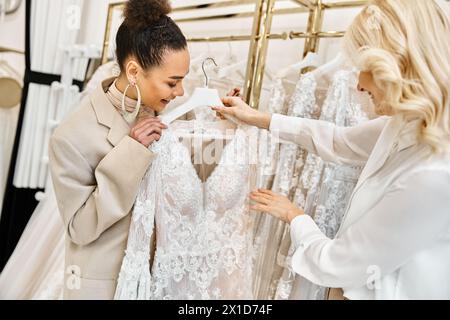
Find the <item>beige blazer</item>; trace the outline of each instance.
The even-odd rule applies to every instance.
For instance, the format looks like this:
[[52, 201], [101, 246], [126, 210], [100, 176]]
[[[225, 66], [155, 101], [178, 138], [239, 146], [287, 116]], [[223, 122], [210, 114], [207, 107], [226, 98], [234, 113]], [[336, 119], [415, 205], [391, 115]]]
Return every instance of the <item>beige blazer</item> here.
[[108, 100], [105, 94], [106, 89], [112, 84], [113, 79], [108, 79], [90, 96], [83, 100], [80, 106], [55, 131], [50, 142], [50, 168], [59, 209], [66, 229], [66, 262], [64, 299], [113, 299], [118, 275], [126, 246], [130, 222], [130, 214], [142, 179], [154, 156], [149, 150], [129, 136], [130, 128], [121, 115]]

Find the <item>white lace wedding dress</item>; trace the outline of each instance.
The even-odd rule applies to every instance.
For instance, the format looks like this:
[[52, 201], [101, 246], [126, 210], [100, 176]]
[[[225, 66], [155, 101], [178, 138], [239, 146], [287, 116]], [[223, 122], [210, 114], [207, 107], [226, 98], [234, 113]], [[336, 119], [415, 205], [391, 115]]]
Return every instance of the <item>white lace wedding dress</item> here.
[[[202, 181], [195, 170], [189, 148], [179, 141], [177, 130], [173, 126], [163, 134], [160, 141], [153, 144], [150, 149], [156, 156], [142, 183], [134, 208], [126, 252], [120, 272], [115, 299], [252, 299], [253, 245], [253, 225], [255, 214], [249, 211], [248, 202], [248, 195], [255, 185], [257, 152], [255, 149], [257, 137], [257, 128], [239, 126], [224, 148], [217, 166], [206, 181]], [[201, 131], [211, 135], [220, 134], [224, 131], [218, 129], [223, 122], [209, 123], [196, 121], [203, 127]], [[153, 236], [156, 236], [156, 251], [153, 258], [149, 250]], [[217, 160], [219, 152], [216, 145], [215, 156]], [[194, 123], [190, 121], [183, 124]]]

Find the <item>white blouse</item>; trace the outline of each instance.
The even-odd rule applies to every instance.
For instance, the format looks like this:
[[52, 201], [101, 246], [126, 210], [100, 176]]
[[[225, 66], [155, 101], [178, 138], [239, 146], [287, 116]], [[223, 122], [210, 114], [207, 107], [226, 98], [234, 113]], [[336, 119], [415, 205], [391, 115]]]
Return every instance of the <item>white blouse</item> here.
[[270, 130], [282, 139], [294, 142], [320, 156], [323, 160], [343, 164], [365, 164], [365, 168], [349, 202], [341, 227], [335, 239], [329, 239], [321, 232], [310, 216], [302, 215], [291, 222], [291, 237], [296, 249], [292, 262], [293, 270], [318, 285], [336, 288], [343, 288], [345, 297], [352, 299], [450, 299], [450, 153], [443, 155], [432, 154], [430, 148], [417, 140], [421, 122], [416, 120], [407, 122], [400, 117], [381, 117], [354, 128], [341, 128], [326, 122], [273, 115]]

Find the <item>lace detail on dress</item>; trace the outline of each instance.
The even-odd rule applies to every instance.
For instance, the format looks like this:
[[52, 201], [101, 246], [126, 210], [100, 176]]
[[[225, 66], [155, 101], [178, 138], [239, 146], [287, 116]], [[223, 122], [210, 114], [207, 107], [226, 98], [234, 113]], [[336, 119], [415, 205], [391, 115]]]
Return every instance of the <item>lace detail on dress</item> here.
[[[321, 189], [317, 191], [315, 204], [316, 208], [314, 217], [319, 226], [329, 238], [334, 238], [339, 227], [350, 196], [357, 182], [363, 168], [336, 164], [322, 163], [323, 169], [323, 173]], [[357, 100], [357, 95], [354, 91], [355, 75], [353, 71], [343, 70], [336, 73], [334, 80], [334, 85], [331, 89], [329, 98], [325, 102], [321, 119], [325, 121], [333, 122], [338, 126], [351, 126], [358, 125], [368, 120], [367, 115], [362, 111], [362, 107]]]
[[[283, 259], [278, 251], [280, 247], [287, 251], [290, 247], [284, 248], [283, 246], [286, 242], [282, 240], [287, 236], [287, 225], [270, 215], [263, 214], [258, 223], [258, 239], [262, 244], [258, 254], [255, 287], [255, 291], [258, 299], [262, 299], [273, 298], [275, 290], [282, 272], [278, 262]], [[285, 195], [289, 195], [294, 187], [303, 166], [304, 150], [294, 145], [288, 144], [282, 144], [280, 148], [279, 157], [276, 166], [276, 173], [271, 190]], [[288, 115], [293, 116], [311, 118], [319, 111], [316, 105], [315, 93], [317, 84], [314, 78], [310, 73], [301, 77], [290, 100], [288, 111]]]
[[[321, 230], [330, 238], [334, 238], [340, 225], [347, 206], [348, 201], [362, 171], [362, 167], [355, 167], [325, 163], [316, 155], [308, 154], [304, 168], [294, 195], [294, 202], [299, 206], [304, 208], [306, 213], [312, 216]], [[362, 107], [357, 100], [357, 94], [354, 89], [355, 75], [353, 71], [341, 70], [334, 75], [333, 82], [328, 92], [327, 97], [323, 105], [320, 120], [332, 122], [339, 126], [354, 126], [368, 120], [367, 115], [362, 111]], [[286, 269], [283, 276], [278, 283], [275, 296], [276, 299], [292, 299], [292, 293], [294, 286], [298, 285], [299, 277], [302, 287], [302, 299], [308, 299], [321, 300], [325, 299], [326, 289], [315, 285], [295, 274], [290, 264], [291, 258], [296, 248], [290, 247], [285, 261], [281, 263]]]
[[[224, 149], [220, 162], [211, 175], [204, 183], [200, 180], [191, 161], [190, 153], [170, 129], [165, 132], [160, 141], [151, 145], [150, 150], [157, 155], [144, 179], [138, 195], [133, 213], [127, 249], [119, 277], [116, 299], [251, 299], [253, 260], [253, 214], [249, 213], [247, 199], [252, 187], [250, 182], [254, 171], [256, 150], [252, 150], [250, 140], [256, 136], [255, 128], [242, 127], [237, 129], [234, 137]], [[150, 272], [150, 240], [154, 231], [156, 238], [156, 251]]]
[[[259, 148], [260, 152], [259, 156], [260, 162], [260, 182], [259, 186], [267, 188], [270, 184], [276, 171], [276, 167], [278, 162], [280, 149], [280, 144], [276, 142], [276, 140], [268, 130], [260, 130], [259, 142], [260, 144]], [[274, 114], [286, 114], [287, 110], [286, 101], [286, 89], [285, 89], [281, 78], [276, 78], [273, 83], [271, 88], [268, 109], [269, 113]]]
[[[300, 170], [303, 165], [302, 157], [305, 151], [297, 146], [290, 144], [283, 144], [281, 148], [280, 160], [277, 169], [277, 173], [272, 190], [289, 196], [293, 183], [294, 171]], [[318, 113], [319, 109], [316, 104], [315, 93], [317, 83], [311, 74], [307, 74], [301, 78], [292, 97], [288, 114], [293, 117], [310, 118], [314, 118], [314, 115]], [[300, 162], [296, 160], [300, 158]]]

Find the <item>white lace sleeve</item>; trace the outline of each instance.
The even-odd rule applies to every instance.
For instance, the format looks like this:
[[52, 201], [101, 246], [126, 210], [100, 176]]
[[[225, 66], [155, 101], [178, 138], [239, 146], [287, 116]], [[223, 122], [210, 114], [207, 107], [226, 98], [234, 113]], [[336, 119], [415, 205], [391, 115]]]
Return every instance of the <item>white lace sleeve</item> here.
[[148, 300], [151, 294], [150, 254], [149, 245], [154, 231], [155, 207], [156, 195], [157, 189], [156, 182], [161, 180], [158, 176], [161, 171], [156, 169], [161, 165], [161, 158], [157, 155], [142, 181], [140, 189], [136, 199], [132, 214], [132, 218], [128, 240], [127, 247], [120, 271], [114, 299], [119, 300]]

